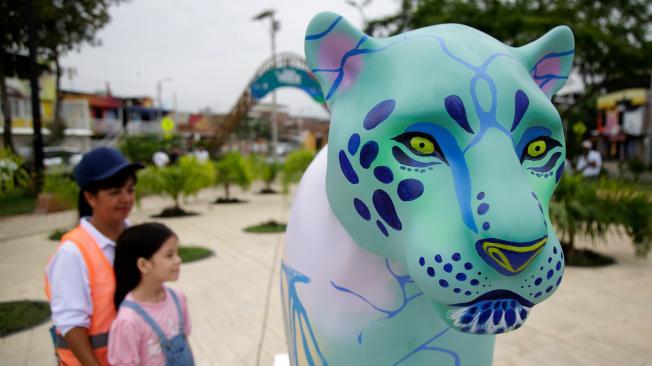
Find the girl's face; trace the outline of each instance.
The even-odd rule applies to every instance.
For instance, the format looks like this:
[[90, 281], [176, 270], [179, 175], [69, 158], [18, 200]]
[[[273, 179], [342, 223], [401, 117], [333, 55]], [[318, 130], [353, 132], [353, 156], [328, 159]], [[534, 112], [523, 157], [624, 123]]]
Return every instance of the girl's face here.
[[134, 184], [134, 180], [131, 176], [122, 187], [106, 189], [101, 189], [95, 194], [84, 192], [85, 197], [89, 204], [93, 210], [93, 217], [103, 222], [123, 222], [128, 216], [135, 202]]
[[176, 281], [179, 276], [180, 267], [181, 263], [181, 259], [178, 254], [178, 240], [176, 236], [172, 236], [167, 239], [161, 247], [150, 259], [146, 261], [145, 267], [143, 272], [143, 276], [147, 276], [152, 280], [159, 282]]

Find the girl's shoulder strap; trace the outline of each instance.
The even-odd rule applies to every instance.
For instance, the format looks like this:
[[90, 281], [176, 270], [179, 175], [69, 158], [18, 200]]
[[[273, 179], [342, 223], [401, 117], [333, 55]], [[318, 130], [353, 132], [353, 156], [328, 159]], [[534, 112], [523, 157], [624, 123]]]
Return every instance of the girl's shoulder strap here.
[[157, 335], [161, 344], [168, 340], [163, 331], [153, 318], [139, 305], [135, 302], [128, 300], [124, 300], [120, 306], [124, 306], [130, 308], [136, 312], [152, 329]]
[[166, 287], [167, 292], [170, 294], [175, 304], [177, 310], [179, 321], [179, 334], [184, 334], [185, 332], [185, 320], [183, 314], [182, 308], [178, 297], [176, 293], [176, 290]]

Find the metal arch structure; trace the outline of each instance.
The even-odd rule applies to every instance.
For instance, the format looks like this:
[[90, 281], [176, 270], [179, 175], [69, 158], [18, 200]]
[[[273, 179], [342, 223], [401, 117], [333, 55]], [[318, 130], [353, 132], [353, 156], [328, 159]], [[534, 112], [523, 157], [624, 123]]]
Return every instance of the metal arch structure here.
[[[261, 64], [247, 84], [244, 90], [219, 127], [213, 139], [213, 146], [218, 149], [225, 143], [228, 137], [236, 128], [242, 119], [244, 119], [251, 108], [257, 104], [259, 100], [252, 95], [251, 90], [251, 85], [263, 75], [271, 70], [281, 68], [294, 68], [306, 72], [314, 79], [305, 59], [300, 55], [289, 52], [283, 52], [271, 57]], [[320, 104], [328, 111], [327, 105], [323, 102]]]

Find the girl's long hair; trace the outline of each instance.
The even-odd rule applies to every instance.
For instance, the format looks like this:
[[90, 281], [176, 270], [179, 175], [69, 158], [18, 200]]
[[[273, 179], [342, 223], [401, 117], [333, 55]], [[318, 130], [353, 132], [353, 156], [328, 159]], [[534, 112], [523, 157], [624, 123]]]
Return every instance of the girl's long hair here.
[[114, 270], [116, 282], [116, 290], [114, 296], [114, 301], [115, 307], [117, 310], [127, 294], [139, 284], [141, 279], [141, 273], [137, 266], [137, 260], [140, 258], [150, 259], [161, 247], [165, 241], [171, 237], [176, 235], [173, 231], [163, 224], [159, 223], [146, 223], [138, 225], [132, 226], [123, 231], [117, 240], [116, 247], [114, 265]]
[[137, 177], [133, 169], [124, 169], [105, 179], [89, 183], [83, 188], [79, 190], [78, 205], [78, 210], [79, 218], [90, 216], [93, 214], [93, 209], [87, 201], [84, 195], [84, 191], [88, 192], [94, 195], [100, 190], [104, 190], [122, 187], [131, 178], [136, 185], [137, 181]]

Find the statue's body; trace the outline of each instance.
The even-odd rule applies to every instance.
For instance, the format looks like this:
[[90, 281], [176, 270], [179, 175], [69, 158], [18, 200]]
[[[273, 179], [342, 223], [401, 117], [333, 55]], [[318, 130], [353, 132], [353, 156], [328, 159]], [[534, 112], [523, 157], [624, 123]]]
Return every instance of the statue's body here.
[[565, 155], [562, 125], [550, 98], [563, 84], [572, 64], [573, 40], [569, 28], [559, 27], [525, 47], [511, 48], [472, 28], [459, 25], [433, 26], [386, 39], [368, 38], [335, 14], [321, 13], [310, 24], [306, 38], [306, 57], [322, 88], [332, 114], [329, 144], [307, 170], [296, 194], [289, 223], [282, 272], [282, 292], [290, 357], [292, 365], [491, 365], [495, 334], [520, 328], [533, 307], [550, 296], [560, 284], [563, 273], [563, 255], [547, 214], [550, 197], [563, 170]]

